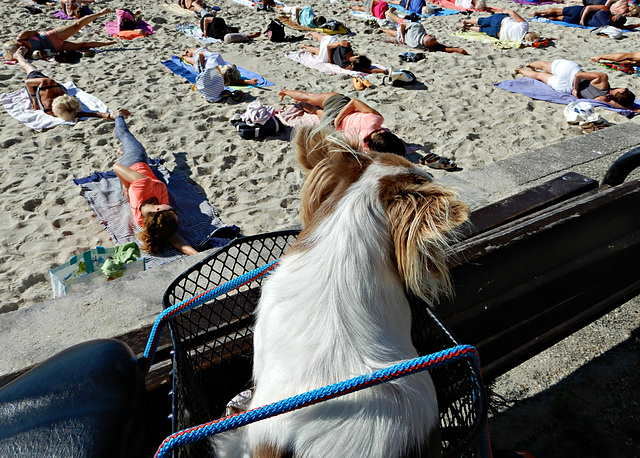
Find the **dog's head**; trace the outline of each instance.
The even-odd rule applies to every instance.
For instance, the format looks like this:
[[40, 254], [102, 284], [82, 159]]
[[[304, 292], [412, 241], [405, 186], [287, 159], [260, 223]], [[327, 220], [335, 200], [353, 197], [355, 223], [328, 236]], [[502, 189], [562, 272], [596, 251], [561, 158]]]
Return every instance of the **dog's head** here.
[[386, 223], [393, 247], [392, 258], [407, 290], [430, 303], [441, 292], [449, 294], [452, 290], [446, 262], [452, 235], [456, 227], [465, 222], [468, 216], [468, 208], [452, 189], [435, 183], [430, 175], [404, 158], [393, 154], [367, 153], [360, 151], [344, 137], [325, 129], [299, 128], [295, 141], [298, 160], [306, 174], [301, 197], [302, 204], [301, 217], [305, 230], [318, 224], [334, 210], [349, 188], [361, 178], [372, 165], [376, 166], [376, 183], [370, 188], [386, 217]]

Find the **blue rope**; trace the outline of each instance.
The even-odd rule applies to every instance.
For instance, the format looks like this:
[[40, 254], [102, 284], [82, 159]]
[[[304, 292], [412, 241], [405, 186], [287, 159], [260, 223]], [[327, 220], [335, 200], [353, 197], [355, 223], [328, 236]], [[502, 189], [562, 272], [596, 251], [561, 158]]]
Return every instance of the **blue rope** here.
[[267, 418], [340, 396], [428, 369], [434, 369], [450, 362], [466, 358], [470, 358], [475, 368], [479, 371], [480, 367], [478, 355], [474, 347], [467, 345], [461, 345], [449, 349], [403, 362], [374, 372], [330, 385], [241, 413], [235, 415], [177, 432], [165, 439], [156, 453], [155, 458], [165, 458], [172, 448], [200, 440], [204, 438], [246, 425]]
[[185, 300], [161, 312], [155, 321], [149, 336], [143, 356], [145, 360], [145, 366], [144, 374], [146, 375], [153, 360], [160, 336], [166, 321], [173, 316], [192, 309], [209, 301], [221, 295], [236, 289], [253, 280], [264, 275], [278, 263], [278, 259], [265, 265], [237, 277], [223, 284]]

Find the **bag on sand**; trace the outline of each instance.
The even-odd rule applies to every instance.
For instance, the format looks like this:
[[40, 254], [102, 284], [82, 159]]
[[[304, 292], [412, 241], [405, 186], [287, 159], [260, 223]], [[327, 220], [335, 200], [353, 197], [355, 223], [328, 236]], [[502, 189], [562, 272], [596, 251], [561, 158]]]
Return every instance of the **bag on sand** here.
[[411, 72], [407, 70], [401, 69], [396, 69], [390, 68], [388, 74], [383, 77], [383, 84], [386, 84], [387, 78], [392, 86], [397, 87], [402, 86], [406, 86], [415, 84], [417, 80], [415, 75]]
[[273, 116], [263, 124], [259, 124], [251, 125], [241, 120], [232, 120], [232, 121], [239, 135], [244, 139], [262, 139], [271, 136], [276, 136], [284, 130], [284, 126], [276, 116]]
[[280, 21], [276, 20], [271, 20], [267, 28], [266, 33], [270, 41], [275, 42], [282, 42], [286, 41], [285, 27]]

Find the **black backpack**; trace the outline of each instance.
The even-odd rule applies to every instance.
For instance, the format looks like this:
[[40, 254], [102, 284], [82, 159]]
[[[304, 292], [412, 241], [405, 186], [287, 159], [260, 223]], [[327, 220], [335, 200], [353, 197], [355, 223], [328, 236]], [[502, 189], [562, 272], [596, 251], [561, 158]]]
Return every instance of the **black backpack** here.
[[276, 20], [271, 20], [271, 21], [267, 28], [266, 33], [270, 41], [275, 42], [283, 42], [287, 41], [285, 34], [285, 27], [280, 21]]

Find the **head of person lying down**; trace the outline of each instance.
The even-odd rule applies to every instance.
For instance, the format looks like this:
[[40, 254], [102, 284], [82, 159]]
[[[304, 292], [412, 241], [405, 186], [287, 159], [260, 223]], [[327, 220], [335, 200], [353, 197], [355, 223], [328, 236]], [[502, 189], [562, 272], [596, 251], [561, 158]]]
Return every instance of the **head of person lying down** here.
[[52, 104], [53, 115], [66, 121], [71, 121], [77, 118], [77, 114], [81, 107], [80, 103], [76, 97], [66, 94], [54, 98]]
[[[137, 236], [142, 243], [142, 250], [155, 254], [159, 252], [161, 247], [167, 244], [169, 239], [177, 232], [178, 226], [178, 218], [175, 210], [167, 205], [158, 205], [158, 211], [149, 212], [144, 218], [142, 230]], [[170, 207], [168, 208], [159, 208], [161, 207]]]
[[241, 77], [240, 71], [237, 69], [236, 65], [232, 64], [226, 64], [228, 65], [223, 65], [219, 67], [220, 72], [223, 77], [225, 86], [239, 85]]

